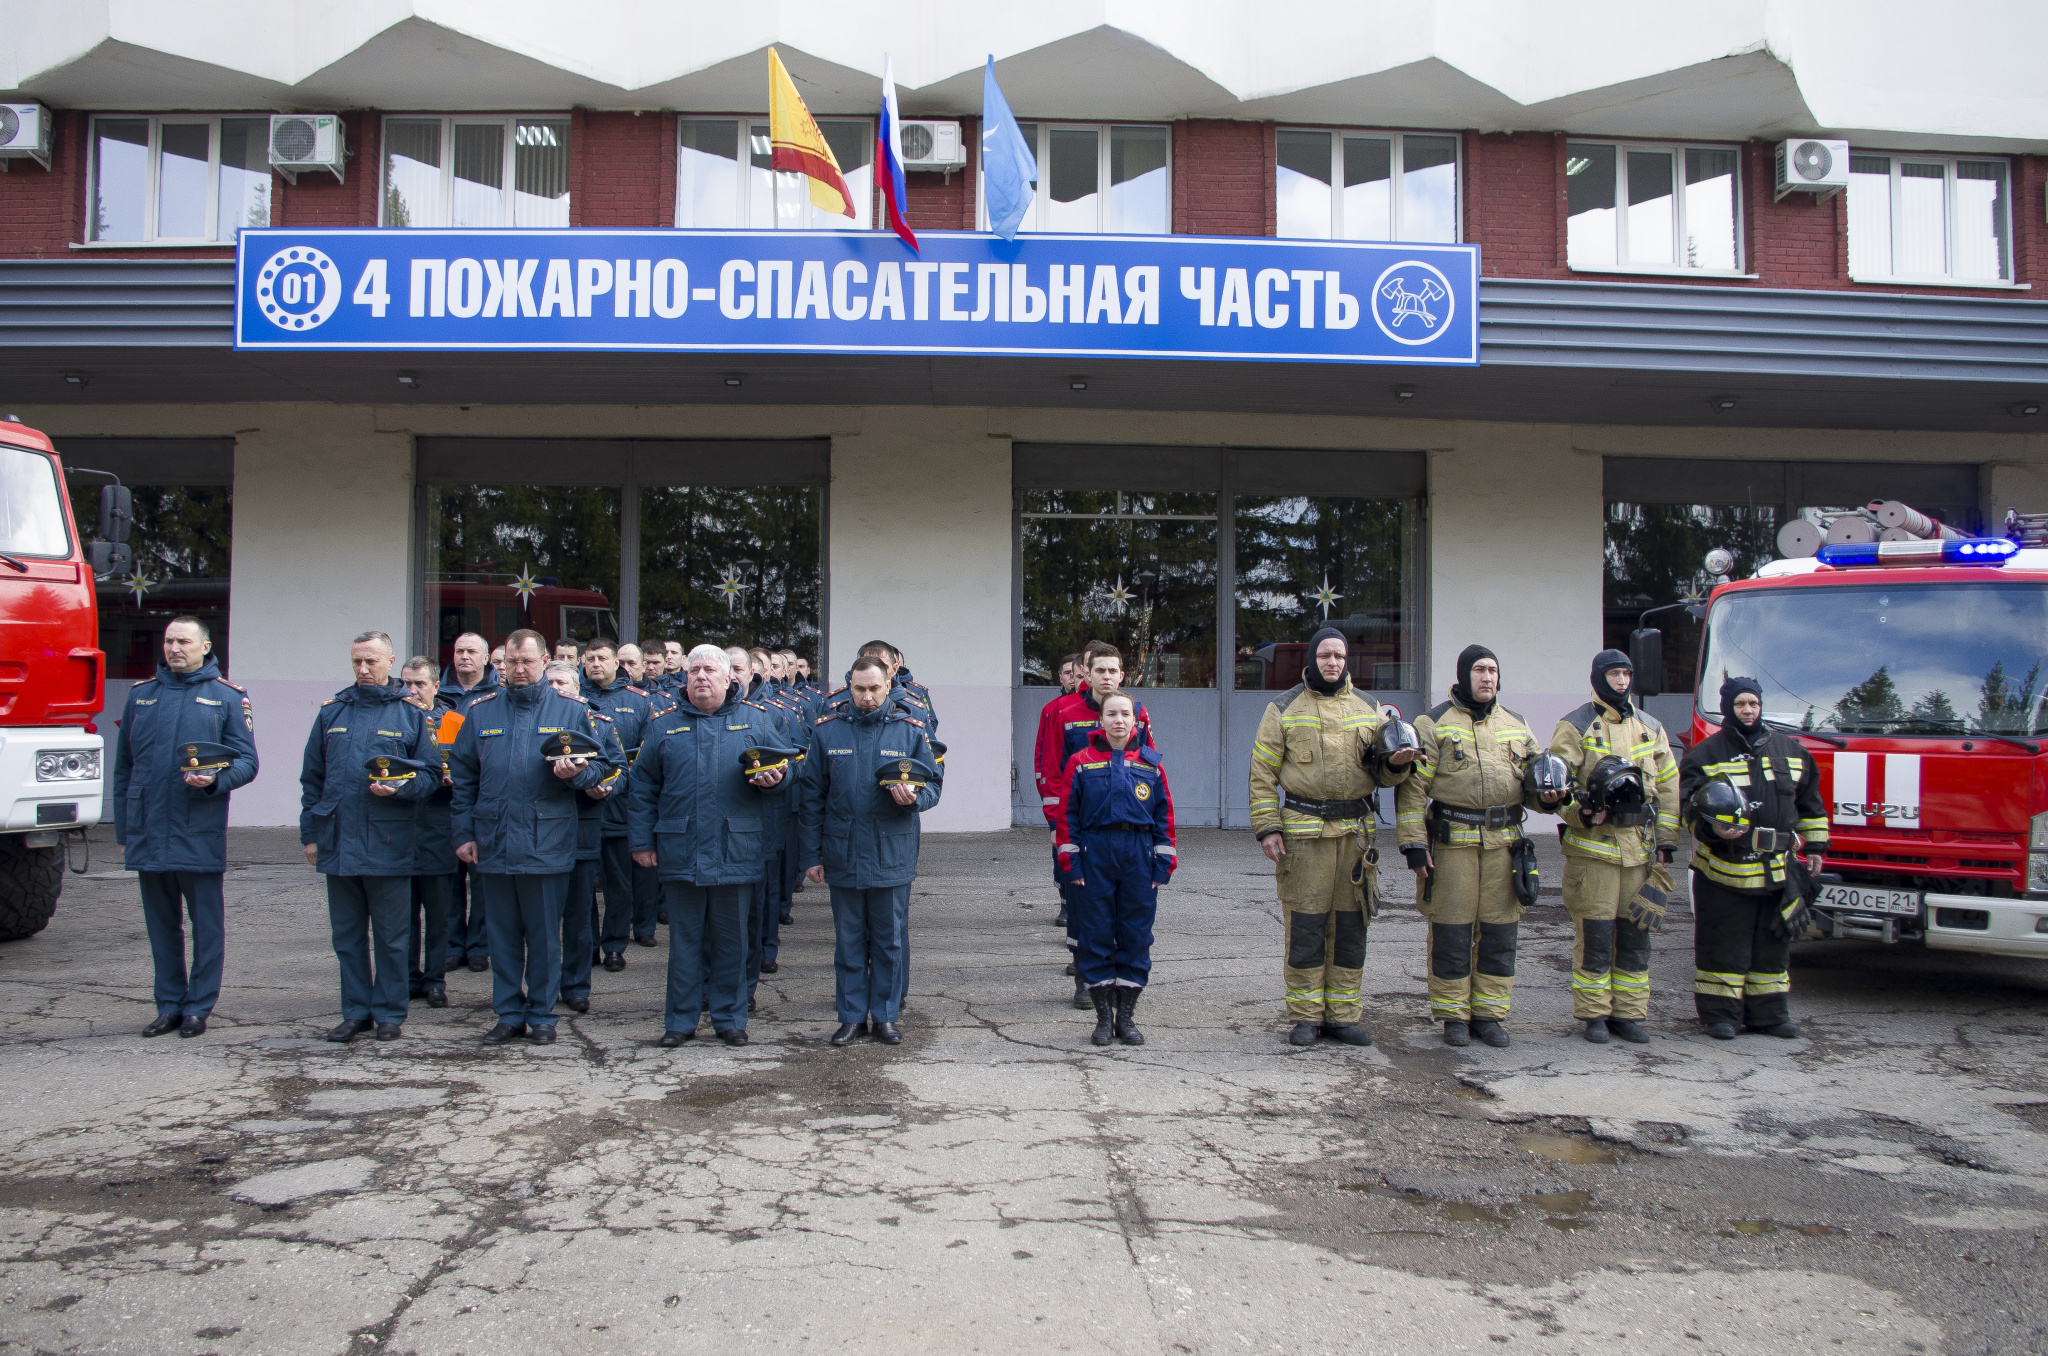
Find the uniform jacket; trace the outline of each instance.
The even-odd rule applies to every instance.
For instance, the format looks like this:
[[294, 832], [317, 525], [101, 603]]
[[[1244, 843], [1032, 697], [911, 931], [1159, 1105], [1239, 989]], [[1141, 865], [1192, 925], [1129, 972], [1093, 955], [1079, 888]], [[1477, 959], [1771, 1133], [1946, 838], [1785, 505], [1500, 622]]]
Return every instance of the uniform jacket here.
[[[1632, 702], [1626, 715], [1596, 698], [1558, 721], [1549, 749], [1571, 766], [1576, 798], [1559, 812], [1564, 822], [1563, 849], [1566, 856], [1593, 859], [1632, 868], [1650, 860], [1655, 846], [1675, 846], [1678, 829], [1678, 765], [1661, 724]], [[1583, 791], [1588, 776], [1603, 758], [1612, 755], [1641, 768], [1654, 800], [1654, 823], [1638, 826], [1588, 823]]]
[[[620, 742], [625, 767], [629, 770], [636, 759], [649, 724], [658, 710], [665, 710], [674, 705], [670, 700], [624, 681], [623, 672], [610, 686], [600, 687], [585, 678], [582, 688], [582, 696], [593, 708], [609, 717]], [[602, 817], [602, 838], [619, 838], [627, 835], [626, 806], [627, 782], [621, 781], [604, 803]]]
[[[134, 684], [127, 695], [115, 757], [113, 809], [116, 841], [125, 847], [125, 865], [136, 871], [214, 873], [225, 871], [225, 833], [230, 792], [254, 779], [260, 769], [253, 739], [253, 714], [246, 693], [223, 679], [211, 656], [194, 673], [176, 674], [161, 665], [155, 678]], [[176, 773], [179, 746], [194, 741], [214, 741], [234, 750], [234, 758], [208, 789], [192, 788]]]
[[[895, 700], [886, 700], [878, 710], [864, 713], [851, 705], [820, 717], [813, 726], [810, 752], [805, 760], [800, 824], [801, 866], [823, 865], [828, 885], [852, 888], [882, 888], [908, 884], [915, 879], [920, 843], [919, 814], [938, 803], [943, 775], [920, 717]], [[914, 806], [900, 806], [877, 782], [884, 765], [908, 757], [938, 767], [938, 774], [917, 792]]]
[[[542, 682], [523, 687], [506, 687], [473, 700], [449, 757], [454, 784], [450, 826], [457, 844], [476, 842], [479, 872], [491, 874], [561, 874], [573, 870], [577, 845], [578, 789], [601, 783], [617, 772], [614, 754], [602, 736], [596, 713], [581, 700], [562, 696]], [[556, 778], [541, 752], [541, 735], [579, 728], [603, 747], [570, 782]]]
[[[1034, 756], [1034, 767], [1042, 805], [1049, 826], [1052, 822], [1067, 764], [1100, 727], [1100, 708], [1092, 689], [1085, 686], [1074, 693], [1057, 697], [1049, 704], [1050, 716], [1042, 716]], [[1140, 746], [1151, 747], [1154, 743], [1146, 709], [1134, 701], [1137, 722], [1132, 739]]]
[[[1521, 805], [1526, 811], [1547, 812], [1539, 798], [1523, 791], [1522, 776], [1531, 758], [1542, 751], [1521, 717], [1495, 701], [1487, 715], [1477, 718], [1471, 709], [1454, 700], [1435, 707], [1415, 723], [1422, 752], [1397, 792], [1397, 844], [1402, 849], [1430, 847], [1426, 806], [1431, 800], [1470, 811]], [[1433, 846], [1502, 848], [1524, 837], [1519, 822], [1496, 829], [1450, 823], [1448, 842]]]
[[[909, 681], [907, 670], [899, 670], [891, 681], [890, 700], [923, 724], [927, 737], [935, 737], [937, 718], [930, 705], [929, 693], [922, 685]], [[825, 698], [813, 717], [851, 711], [850, 670], [842, 686]]]
[[1396, 786], [1408, 779], [1415, 765], [1387, 770], [1384, 781], [1377, 780], [1367, 761], [1378, 731], [1390, 718], [1375, 700], [1356, 691], [1347, 675], [1333, 695], [1326, 696], [1302, 683], [1268, 705], [1256, 735], [1250, 763], [1250, 812], [1255, 835], [1262, 839], [1275, 832], [1302, 837], [1342, 837], [1362, 831], [1369, 843], [1376, 829], [1372, 815], [1332, 820], [1283, 807], [1282, 791], [1315, 800], [1352, 800], [1366, 798], [1379, 786]]
[[[1751, 826], [1798, 833], [1808, 854], [1825, 848], [1830, 837], [1827, 807], [1821, 799], [1817, 766], [1811, 755], [1793, 737], [1769, 728], [1753, 750], [1740, 736], [1725, 729], [1690, 748], [1679, 768], [1679, 797], [1689, 807], [1693, 793], [1710, 777], [1724, 776], [1756, 807], [1750, 811]], [[1755, 852], [1752, 838], [1724, 840], [1688, 812], [1687, 817], [1698, 845], [1691, 862], [1694, 870], [1725, 889], [1750, 893], [1776, 893], [1786, 881], [1789, 848], [1766, 854]]]
[[[456, 844], [451, 827], [452, 785], [441, 785], [437, 774], [437, 785], [432, 794], [416, 803], [416, 843], [412, 874], [420, 876], [457, 874], [462, 865], [455, 855]], [[421, 713], [431, 731], [437, 729], [442, 714], [453, 708], [438, 697], [433, 710]], [[436, 740], [432, 757], [437, 767], [445, 767], [442, 748]]]
[[898, 694], [907, 694], [923, 707], [924, 713], [922, 717], [926, 722], [927, 737], [936, 737], [938, 723], [935, 706], [929, 688], [915, 680], [907, 666], [900, 666], [892, 678], [892, 688]]
[[578, 833], [576, 857], [580, 861], [597, 861], [602, 853], [602, 839], [607, 836], [606, 823], [613, 810], [612, 800], [623, 801], [629, 792], [629, 764], [614, 721], [593, 701], [583, 698], [584, 703], [591, 709], [599, 732], [599, 742], [604, 745], [613, 767], [611, 774], [596, 785], [606, 788], [606, 794], [596, 798], [589, 793], [595, 788], [582, 788], [577, 791]]
[[1061, 871], [1070, 876], [1085, 872], [1085, 850], [1076, 835], [1125, 827], [1148, 834], [1152, 842], [1154, 882], [1165, 883], [1178, 861], [1171, 791], [1157, 749], [1138, 745], [1134, 737], [1122, 751], [1112, 749], [1099, 730], [1069, 761], [1061, 782], [1061, 791], [1053, 813]]
[[482, 696], [502, 689], [502, 683], [495, 666], [487, 663], [483, 677], [476, 686], [465, 691], [456, 679], [452, 668], [444, 670], [437, 699], [446, 703], [449, 708], [466, 715], [469, 705]]
[[438, 790], [439, 776], [419, 775], [398, 784], [395, 796], [372, 796], [365, 762], [378, 755], [420, 760], [439, 768], [439, 748], [429, 716], [404, 700], [405, 688], [398, 681], [375, 687], [352, 684], [324, 702], [315, 715], [302, 761], [301, 842], [317, 846], [315, 869], [321, 873], [348, 876], [411, 876], [418, 846], [416, 805]]
[[718, 711], [708, 716], [687, 702], [658, 717], [649, 728], [631, 778], [628, 814], [630, 850], [656, 852], [659, 879], [703, 886], [742, 884], [760, 880], [773, 842], [767, 829], [771, 800], [789, 795], [795, 778], [787, 775], [775, 788], [757, 788], [748, 781], [739, 761], [744, 751], [761, 743], [768, 714], [730, 693]]

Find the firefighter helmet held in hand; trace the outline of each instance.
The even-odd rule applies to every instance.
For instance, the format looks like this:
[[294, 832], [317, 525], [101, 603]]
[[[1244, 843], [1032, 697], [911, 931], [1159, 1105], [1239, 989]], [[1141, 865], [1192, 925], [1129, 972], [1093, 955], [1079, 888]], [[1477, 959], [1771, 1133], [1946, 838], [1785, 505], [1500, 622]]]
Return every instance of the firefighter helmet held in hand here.
[[1378, 730], [1367, 756], [1368, 765], [1375, 770], [1389, 768], [1389, 758], [1405, 751], [1420, 751], [1419, 737], [1413, 725], [1396, 717], [1386, 721]]
[[1523, 774], [1523, 787], [1525, 794], [1536, 794], [1540, 796], [1568, 796], [1571, 790], [1571, 776], [1569, 766], [1561, 756], [1553, 753], [1542, 753], [1532, 758]]
[[1706, 781], [1693, 793], [1691, 804], [1695, 815], [1722, 828], [1735, 829], [1748, 827], [1748, 803], [1742, 792], [1725, 779], [1717, 777]]
[[1629, 815], [1643, 811], [1649, 803], [1648, 788], [1641, 770], [1631, 763], [1611, 753], [1598, 761], [1586, 779], [1584, 802], [1594, 813], [1604, 812], [1615, 815]]

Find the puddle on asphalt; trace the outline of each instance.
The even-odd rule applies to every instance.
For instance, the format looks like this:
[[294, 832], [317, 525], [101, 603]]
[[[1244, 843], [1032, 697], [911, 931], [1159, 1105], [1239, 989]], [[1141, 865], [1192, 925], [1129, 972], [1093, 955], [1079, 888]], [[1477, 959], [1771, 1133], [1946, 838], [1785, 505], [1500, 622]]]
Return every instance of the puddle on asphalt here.
[[1619, 1161], [1619, 1152], [1583, 1137], [1552, 1132], [1541, 1131], [1525, 1133], [1514, 1137], [1514, 1142], [1527, 1151], [1553, 1161], [1578, 1165], [1592, 1165], [1613, 1164]]
[[1722, 1237], [1758, 1237], [1770, 1235], [1782, 1228], [1810, 1237], [1839, 1236], [1847, 1231], [1841, 1228], [1817, 1223], [1787, 1223], [1766, 1219], [1729, 1220], [1730, 1228], [1718, 1231]]
[[1451, 1090], [1451, 1095], [1459, 1099], [1475, 1101], [1489, 1101], [1494, 1100], [1491, 1094], [1479, 1089], [1463, 1086]]
[[1344, 1183], [1342, 1189], [1390, 1197], [1418, 1210], [1433, 1210], [1444, 1218], [1457, 1221], [1484, 1222], [1505, 1226], [1514, 1221], [1523, 1206], [1531, 1207], [1544, 1215], [1544, 1223], [1565, 1232], [1587, 1227], [1592, 1222], [1579, 1216], [1597, 1210], [1589, 1191], [1576, 1189], [1559, 1192], [1535, 1193], [1522, 1196], [1519, 1201], [1489, 1205], [1456, 1200], [1446, 1201], [1417, 1191], [1408, 1191], [1373, 1183]]

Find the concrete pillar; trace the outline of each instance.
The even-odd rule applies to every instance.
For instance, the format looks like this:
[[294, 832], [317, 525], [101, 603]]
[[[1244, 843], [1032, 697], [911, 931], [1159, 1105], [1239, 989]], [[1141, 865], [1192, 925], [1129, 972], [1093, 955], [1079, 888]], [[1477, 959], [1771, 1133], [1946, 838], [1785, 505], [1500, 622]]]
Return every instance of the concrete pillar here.
[[834, 434], [828, 511], [829, 681], [836, 684], [863, 642], [880, 638], [902, 649], [914, 676], [931, 689], [948, 752], [945, 790], [940, 805], [923, 819], [930, 831], [1000, 830], [1009, 826], [1011, 741], [1011, 468], [1009, 439], [988, 437], [985, 411], [893, 408], [867, 410], [859, 432]]
[[348, 642], [365, 629], [391, 633], [403, 662], [412, 556], [412, 471], [410, 434], [377, 431], [370, 407], [280, 408], [286, 421], [236, 433], [230, 626], [234, 682], [248, 690], [254, 708], [261, 772], [255, 783], [235, 795], [231, 812], [235, 825], [296, 824], [299, 811], [298, 773], [311, 718], [322, 701], [349, 684]]
[[1430, 684], [1427, 705], [1443, 701], [1455, 676], [1456, 657], [1471, 642], [1485, 645], [1497, 654], [1503, 671], [1503, 703], [1525, 718], [1538, 741], [1546, 744], [1557, 719], [1587, 700], [1586, 681], [1591, 659], [1601, 647], [1604, 568], [1604, 505], [1601, 457], [1575, 450], [1569, 426], [1457, 424], [1454, 446], [1430, 453], [1429, 542]]

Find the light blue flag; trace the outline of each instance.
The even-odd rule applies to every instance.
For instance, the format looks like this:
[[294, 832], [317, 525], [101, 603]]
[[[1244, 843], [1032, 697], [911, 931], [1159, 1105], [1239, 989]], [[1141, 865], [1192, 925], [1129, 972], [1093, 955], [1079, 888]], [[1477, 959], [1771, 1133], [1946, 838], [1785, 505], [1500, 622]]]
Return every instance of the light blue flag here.
[[991, 54], [985, 70], [983, 115], [982, 120], [984, 190], [991, 230], [1007, 241], [1013, 239], [1032, 203], [1038, 175], [1034, 151], [1028, 146], [996, 81]]

